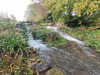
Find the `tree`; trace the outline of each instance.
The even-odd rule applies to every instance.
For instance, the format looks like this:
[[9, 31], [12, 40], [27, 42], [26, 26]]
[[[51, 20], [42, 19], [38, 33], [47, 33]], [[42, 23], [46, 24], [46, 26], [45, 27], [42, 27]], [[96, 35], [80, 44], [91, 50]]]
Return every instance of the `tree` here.
[[28, 7], [25, 15], [26, 15], [27, 20], [32, 21], [39, 21], [43, 19], [46, 15], [46, 11], [44, 7], [43, 7], [41, 2], [37, 3], [31, 3]]
[[70, 22], [74, 21], [73, 20], [73, 18], [72, 13], [74, 12], [72, 12], [75, 1], [76, 0], [44, 0], [44, 4], [43, 4], [48, 11], [48, 13], [49, 13], [53, 14], [51, 16], [53, 17], [53, 21], [59, 21], [57, 22], [67, 23], [65, 24], [70, 25]]
[[99, 0], [76, 0], [74, 4], [73, 10], [76, 14], [76, 15], [79, 20], [79, 24], [83, 25], [87, 24], [87, 22], [90, 18], [96, 14], [99, 9], [99, 6], [98, 6], [100, 2]]
[[9, 22], [9, 18], [8, 13], [6, 13], [0, 12], [0, 22]]
[[12, 22], [16, 22], [17, 21], [15, 15], [11, 14], [10, 13], [10, 17]]
[[[48, 13], [52, 13], [53, 20], [56, 21], [60, 21], [64, 23], [68, 23], [66, 24], [70, 26], [71, 24], [72, 26], [72, 21], [73, 22], [77, 24], [73, 24], [73, 25], [80, 24], [78, 25], [83, 25], [87, 24], [87, 22], [91, 16], [95, 15], [99, 9], [100, 0], [43, 0], [44, 2], [44, 4], [43, 4], [48, 11]], [[72, 13], [75, 12], [75, 14], [73, 17]]]
[[58, 21], [58, 19], [60, 19], [64, 11], [64, 5], [63, 4], [65, 0], [44, 0], [44, 4], [43, 4], [48, 11], [48, 13], [52, 13], [52, 16], [54, 21]]

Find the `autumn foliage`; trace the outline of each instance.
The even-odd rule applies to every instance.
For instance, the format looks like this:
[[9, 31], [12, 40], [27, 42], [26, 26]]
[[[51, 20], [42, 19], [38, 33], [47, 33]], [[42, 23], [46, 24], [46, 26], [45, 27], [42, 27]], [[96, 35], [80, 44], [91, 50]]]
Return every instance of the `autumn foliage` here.
[[[41, 21], [43, 19], [47, 19], [52, 21], [53, 22], [60, 22], [65, 24], [69, 26], [71, 25], [75, 26], [88, 25], [92, 25], [93, 22], [93, 24], [97, 23], [98, 25], [98, 21], [96, 21], [97, 20], [99, 20], [99, 16], [98, 18], [97, 14], [100, 14], [100, 0], [42, 0], [42, 2], [30, 4], [29, 7], [29, 12], [31, 13], [28, 13], [27, 19], [31, 19], [31, 20], [33, 19], [35, 21]], [[95, 19], [95, 20], [94, 22], [94, 17]]]

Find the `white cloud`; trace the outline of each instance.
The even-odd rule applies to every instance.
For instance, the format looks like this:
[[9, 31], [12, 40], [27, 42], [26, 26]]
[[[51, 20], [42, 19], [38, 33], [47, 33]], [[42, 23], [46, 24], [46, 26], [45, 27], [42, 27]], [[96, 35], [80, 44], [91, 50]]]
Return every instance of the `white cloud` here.
[[16, 16], [17, 20], [21, 20], [20, 21], [24, 19], [24, 14], [26, 9], [29, 4], [30, 4], [31, 0], [0, 0], [0, 11], [3, 12], [7, 12], [9, 14], [14, 14]]

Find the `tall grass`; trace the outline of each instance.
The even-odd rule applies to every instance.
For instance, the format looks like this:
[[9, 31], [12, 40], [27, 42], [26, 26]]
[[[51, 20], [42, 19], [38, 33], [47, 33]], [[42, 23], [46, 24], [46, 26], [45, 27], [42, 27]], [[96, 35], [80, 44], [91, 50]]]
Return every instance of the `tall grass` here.
[[[30, 70], [28, 67], [28, 65], [26, 61], [26, 57], [28, 60], [29, 55], [30, 57], [31, 52], [29, 48], [28, 47], [27, 42], [26, 44], [26, 39], [27, 37], [22, 34], [24, 34], [24, 30], [22, 29], [21, 31], [17, 31], [16, 27], [14, 30], [8, 29], [4, 30], [3, 31], [1, 26], [0, 35], [0, 74], [4, 75], [8, 74], [6, 75], [31, 75]], [[25, 37], [22, 37], [23, 36]]]
[[26, 43], [24, 39], [21, 39], [21, 37], [19, 35], [11, 34], [10, 35], [0, 36], [0, 44], [1, 42], [0, 47], [0, 52], [2, 52], [6, 53], [8, 51], [10, 54], [14, 52], [15, 51], [17, 51], [19, 54], [19, 52], [24, 53], [22, 52], [26, 50], [25, 49]]

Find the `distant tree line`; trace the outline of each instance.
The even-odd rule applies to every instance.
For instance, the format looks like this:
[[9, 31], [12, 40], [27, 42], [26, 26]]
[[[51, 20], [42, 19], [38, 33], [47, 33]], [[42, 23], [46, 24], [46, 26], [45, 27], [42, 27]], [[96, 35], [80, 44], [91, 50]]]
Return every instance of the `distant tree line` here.
[[35, 3], [32, 1], [32, 2], [28, 7], [25, 15], [27, 20], [36, 21], [52, 22], [60, 22], [69, 26], [82, 26], [84, 25], [89, 26], [94, 25], [92, 26], [99, 25], [100, 25], [100, 0], [42, 0], [41, 2]]
[[15, 16], [12, 14], [11, 13], [9, 17], [8, 13], [6, 13], [0, 12], [0, 22], [16, 22], [17, 21]]

